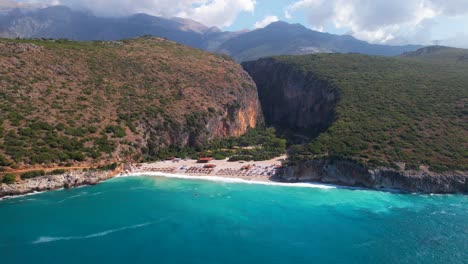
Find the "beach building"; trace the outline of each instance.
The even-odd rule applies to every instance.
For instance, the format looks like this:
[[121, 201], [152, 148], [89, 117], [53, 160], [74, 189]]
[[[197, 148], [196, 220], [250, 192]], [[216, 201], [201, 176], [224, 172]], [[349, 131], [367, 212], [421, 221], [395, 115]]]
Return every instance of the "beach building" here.
[[200, 163], [208, 163], [212, 161], [214, 159], [210, 157], [201, 157], [199, 158], [198, 158], [197, 162]]

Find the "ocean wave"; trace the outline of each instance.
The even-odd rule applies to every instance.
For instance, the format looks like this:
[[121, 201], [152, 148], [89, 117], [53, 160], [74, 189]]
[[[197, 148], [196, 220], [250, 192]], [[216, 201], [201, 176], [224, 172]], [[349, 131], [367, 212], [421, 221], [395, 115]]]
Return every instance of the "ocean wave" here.
[[40, 191], [42, 192], [35, 191], [35, 192], [19, 195], [6, 196], [1, 198], [0, 197], [0, 201], [5, 200], [15, 199], [29, 196], [37, 195], [43, 193], [47, 192], [45, 191]]
[[133, 174], [125, 176], [120, 176], [123, 177], [152, 176], [169, 178], [197, 180], [202, 180], [218, 182], [231, 183], [236, 183], [253, 184], [262, 185], [279, 186], [290, 187], [311, 188], [330, 189], [334, 189], [338, 188], [337, 186], [325, 184], [313, 183], [284, 183], [267, 181], [263, 181], [247, 180], [239, 178], [231, 178], [216, 176], [195, 176], [176, 174], [145, 172], [146, 173]]
[[43, 236], [32, 242], [32, 244], [51, 243], [49, 242], [61, 241], [89, 239], [98, 237], [102, 237], [110, 234], [127, 230], [132, 229], [134, 229], [150, 225], [152, 223], [143, 223], [141, 224], [124, 227], [121, 228], [108, 230], [96, 233], [84, 236], [77, 236], [59, 237], [55, 237]]
[[58, 201], [57, 203], [62, 203], [69, 200], [76, 198], [85, 196], [86, 197], [90, 197], [99, 195], [103, 193], [104, 192], [99, 192], [90, 194], [87, 192], [82, 192], [82, 193], [68, 197], [68, 198]]
[[58, 201], [57, 203], [62, 203], [69, 200], [80, 197], [84, 196], [88, 193], [86, 192], [84, 192], [82, 193], [68, 197], [68, 198]]

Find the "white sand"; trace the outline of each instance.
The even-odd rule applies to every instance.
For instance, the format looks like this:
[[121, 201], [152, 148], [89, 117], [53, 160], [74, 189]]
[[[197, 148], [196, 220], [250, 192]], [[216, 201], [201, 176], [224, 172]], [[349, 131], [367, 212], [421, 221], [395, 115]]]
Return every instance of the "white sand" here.
[[[282, 156], [271, 160], [256, 162], [229, 162], [227, 160], [214, 160], [208, 163], [217, 166], [211, 170], [202, 169], [206, 164], [199, 163], [195, 160], [165, 161], [150, 163], [145, 163], [134, 166], [132, 166], [132, 170], [121, 174], [123, 175], [130, 174], [132, 175], [137, 174], [151, 175], [158, 174], [177, 175], [185, 177], [187, 176], [191, 176], [199, 178], [204, 177], [212, 177], [232, 179], [241, 179], [245, 181], [270, 182], [269, 178], [274, 174], [276, 166], [280, 166], [287, 156]], [[246, 166], [250, 166], [250, 170], [243, 170], [241, 169]], [[195, 168], [195, 170], [186, 170], [190, 168]]]

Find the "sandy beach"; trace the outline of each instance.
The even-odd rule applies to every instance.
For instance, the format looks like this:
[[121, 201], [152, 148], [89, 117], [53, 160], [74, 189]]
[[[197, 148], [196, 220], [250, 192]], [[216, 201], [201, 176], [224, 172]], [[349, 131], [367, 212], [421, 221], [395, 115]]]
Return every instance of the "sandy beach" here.
[[158, 174], [165, 175], [174, 175], [191, 176], [195, 178], [208, 177], [218, 177], [228, 179], [241, 179], [245, 181], [266, 182], [271, 182], [270, 178], [272, 178], [280, 167], [286, 156], [281, 156], [271, 160], [254, 162], [230, 162], [226, 160], [213, 160], [207, 163], [199, 163], [195, 160], [190, 159], [182, 160], [177, 159], [173, 160], [137, 164], [133, 165], [127, 165], [121, 176], [125, 176], [139, 174], [149, 174], [154, 175]]

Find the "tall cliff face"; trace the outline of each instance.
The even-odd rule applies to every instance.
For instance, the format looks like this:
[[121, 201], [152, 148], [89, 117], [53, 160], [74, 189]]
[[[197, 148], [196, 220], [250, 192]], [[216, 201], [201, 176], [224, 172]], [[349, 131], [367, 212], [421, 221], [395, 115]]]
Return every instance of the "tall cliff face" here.
[[261, 103], [265, 121], [269, 125], [275, 126], [278, 130], [289, 132], [293, 139], [310, 139], [325, 131], [332, 123], [335, 118], [335, 108], [340, 96], [338, 90], [333, 88], [327, 81], [319, 78], [309, 73], [294, 68], [289, 65], [273, 59], [262, 59], [257, 61], [247, 62], [242, 64], [244, 68], [253, 78], [256, 83]]
[[466, 153], [468, 133], [466, 129], [466, 115], [463, 110], [463, 104], [468, 96], [466, 85], [468, 81], [467, 64], [463, 63], [464, 50], [450, 50], [452, 60], [439, 56], [431, 61], [420, 59], [374, 57], [356, 54], [330, 54], [295, 56], [282, 56], [243, 63], [244, 69], [250, 73], [257, 85], [266, 123], [288, 133], [296, 143], [306, 143], [291, 147], [288, 152], [288, 166], [277, 179], [285, 181], [315, 181], [373, 188], [393, 188], [414, 191], [445, 193], [452, 192], [468, 192], [468, 163]]
[[243, 135], [249, 128], [255, 128], [262, 117], [255, 84], [242, 67], [226, 57], [201, 51], [159, 38], [141, 38], [132, 40], [113, 42], [29, 41], [4, 40], [0, 42], [0, 131], [0, 166], [9, 166], [20, 163], [30, 164], [67, 162], [72, 160], [97, 162], [106, 160], [127, 159], [150, 156], [155, 157], [160, 150], [172, 146], [199, 146], [212, 139]]

